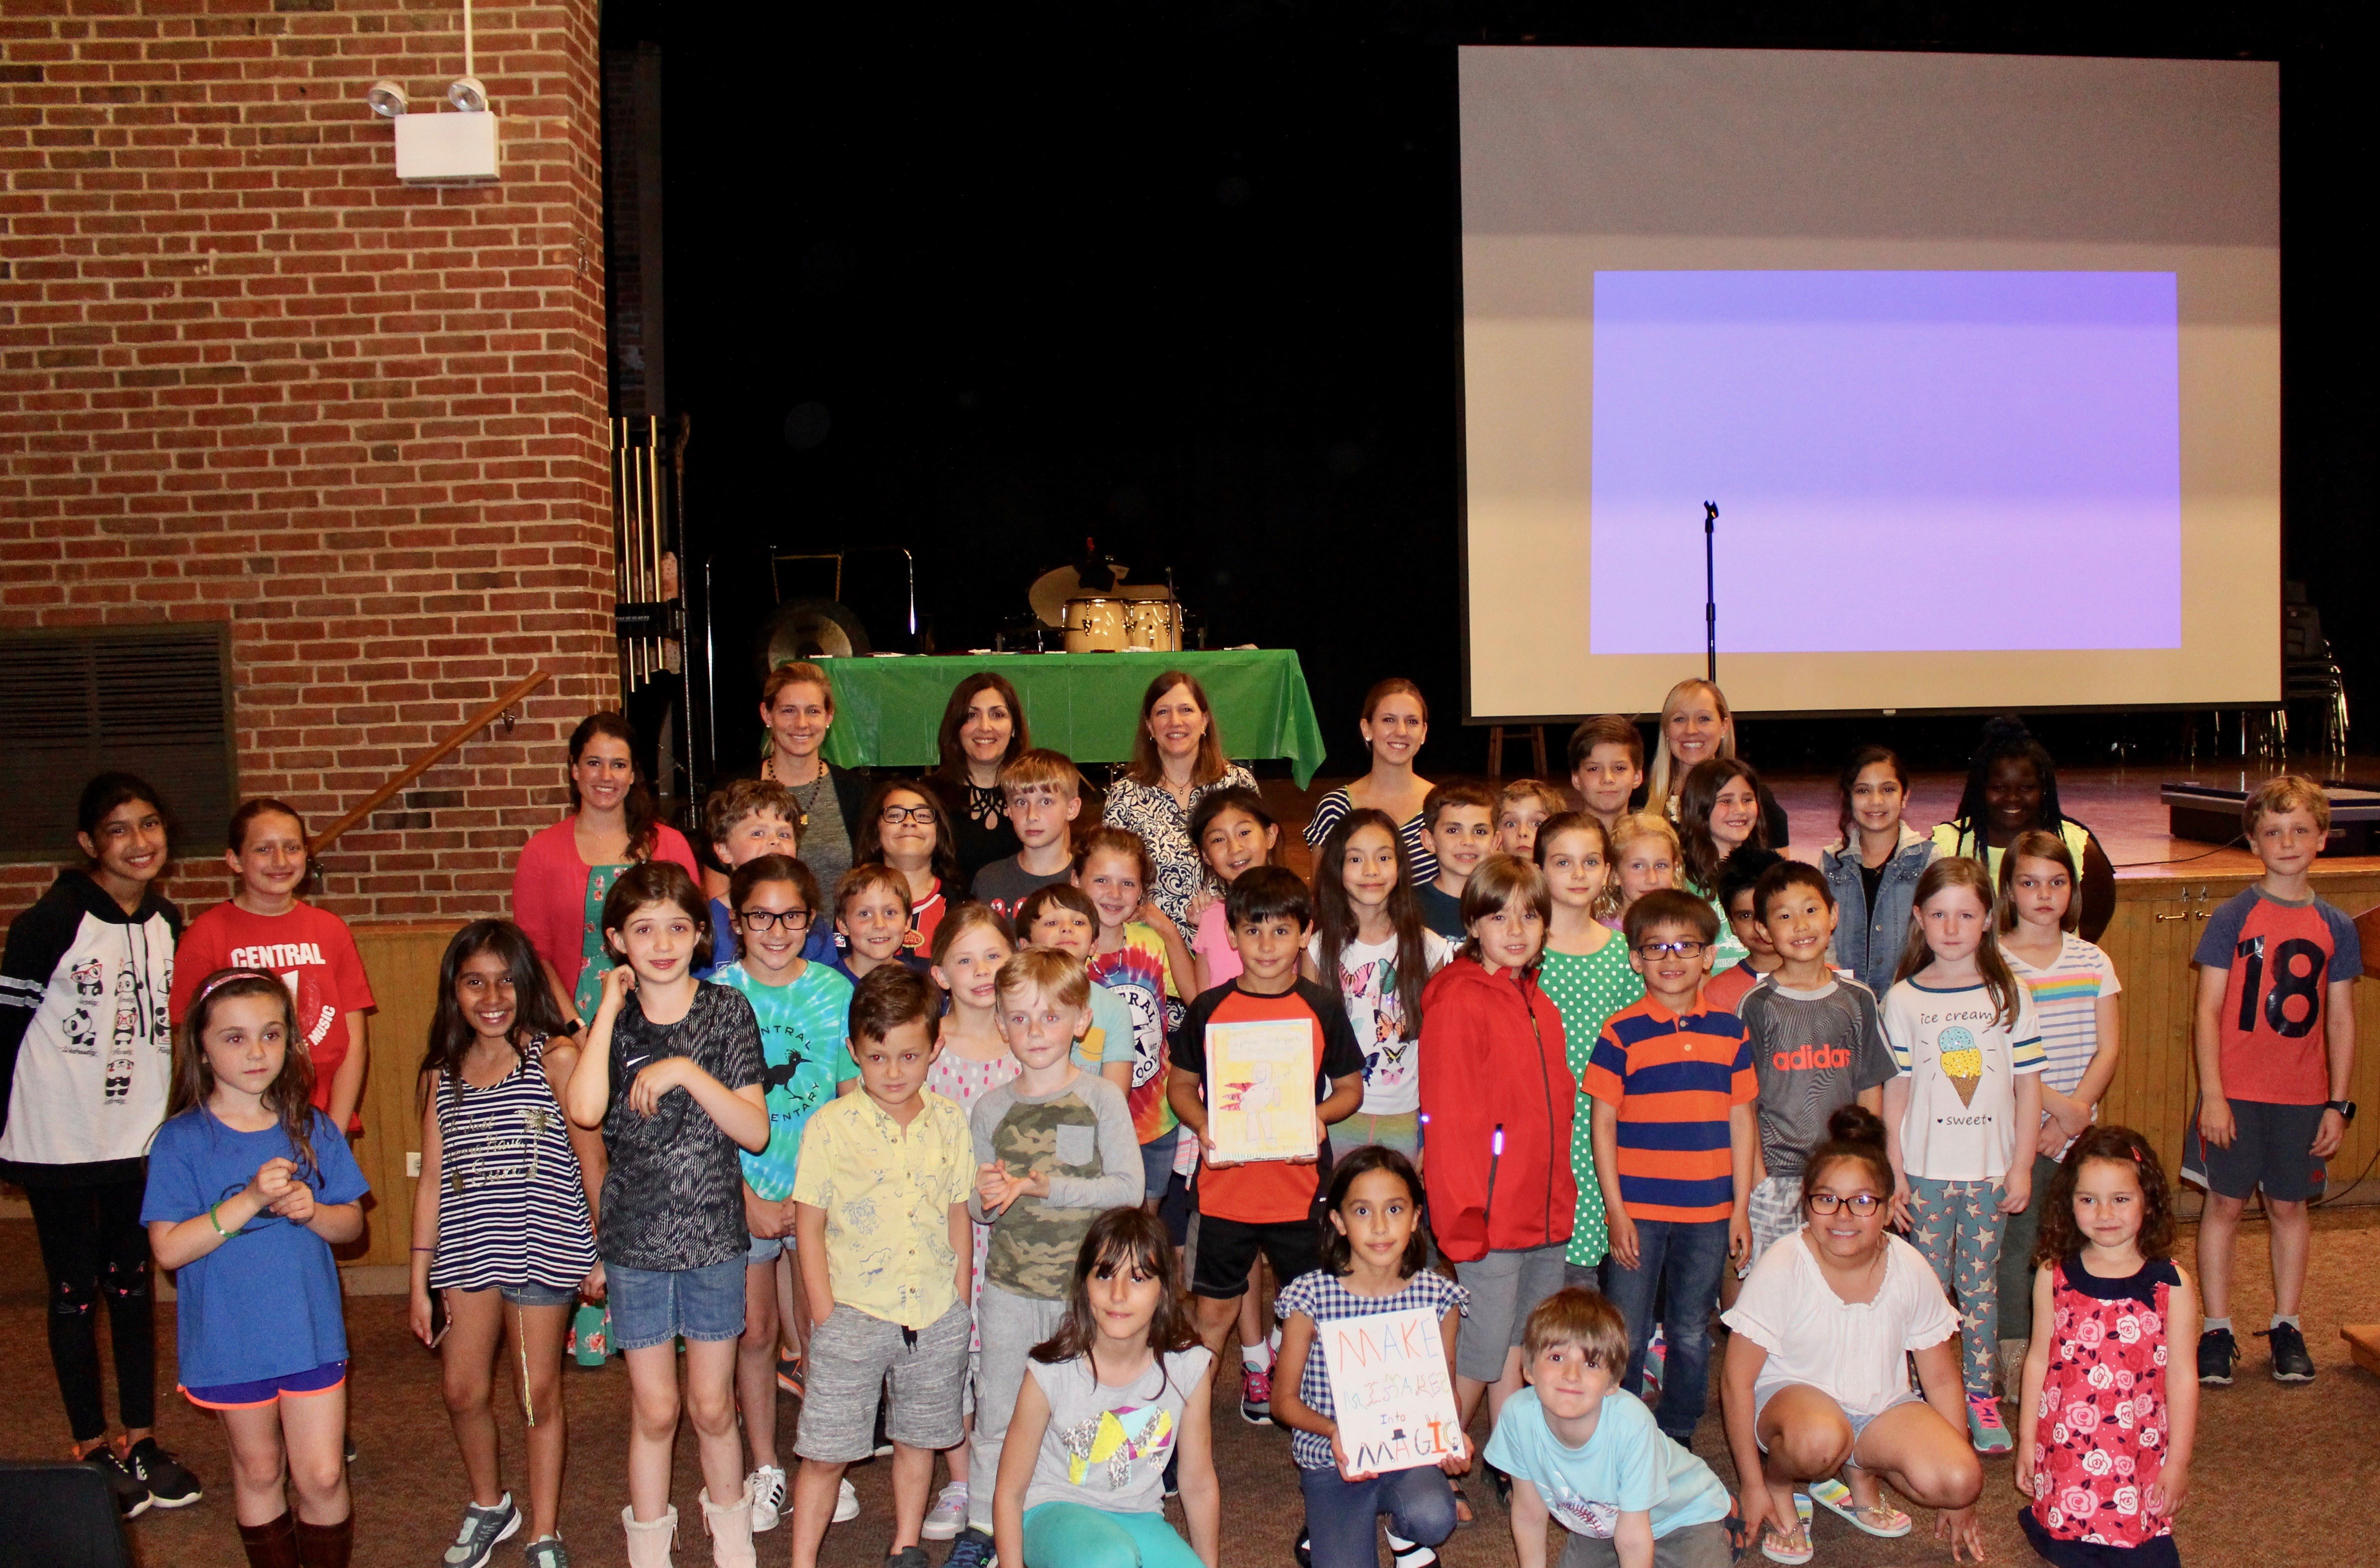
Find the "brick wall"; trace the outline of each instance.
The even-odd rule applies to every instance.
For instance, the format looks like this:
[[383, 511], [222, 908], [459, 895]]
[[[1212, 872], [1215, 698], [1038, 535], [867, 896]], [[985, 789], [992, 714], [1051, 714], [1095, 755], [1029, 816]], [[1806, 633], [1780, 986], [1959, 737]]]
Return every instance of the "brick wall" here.
[[[598, 57], [595, 0], [476, 8], [477, 68], [502, 118], [503, 182], [476, 188], [411, 189], [395, 182], [392, 128], [362, 103], [376, 78], [395, 77], [426, 113], [463, 68], [459, 4], [334, 0], [8, 0], [0, 9], [0, 627], [214, 618], [232, 622], [241, 793], [282, 796], [322, 827], [504, 688], [539, 667], [552, 673], [510, 735], [483, 731], [332, 850], [323, 903], [352, 919], [416, 919], [501, 910], [516, 846], [563, 806], [564, 736], [587, 711], [616, 704], [605, 413]], [[183, 865], [167, 886], [192, 911], [228, 891], [221, 866]], [[50, 867], [0, 867], [0, 921], [11, 918], [50, 881]]]

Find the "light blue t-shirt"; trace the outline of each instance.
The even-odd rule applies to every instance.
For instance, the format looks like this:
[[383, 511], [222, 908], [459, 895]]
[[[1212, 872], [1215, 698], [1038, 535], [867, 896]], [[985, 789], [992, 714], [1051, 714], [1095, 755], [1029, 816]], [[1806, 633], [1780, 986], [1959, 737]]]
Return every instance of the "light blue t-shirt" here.
[[1095, 1057], [1087, 1051], [1085, 1040], [1077, 1040], [1072, 1054], [1077, 1064], [1097, 1075], [1105, 1063], [1131, 1064], [1135, 1058], [1132, 1016], [1127, 1004], [1114, 991], [1095, 981], [1090, 984], [1089, 1009], [1092, 1026], [1103, 1032], [1100, 1055]]
[[[186, 1389], [208, 1389], [305, 1372], [347, 1357], [340, 1282], [329, 1244], [312, 1232], [265, 1209], [210, 1253], [176, 1271], [178, 1380]], [[278, 1126], [254, 1133], [234, 1131], [200, 1105], [160, 1125], [151, 1146], [140, 1222], [185, 1222], [244, 1190], [267, 1161], [298, 1156], [289, 1139]], [[309, 1134], [318, 1168], [298, 1173], [322, 1208], [357, 1201], [369, 1190], [346, 1140], [322, 1112], [315, 1110]]]
[[840, 972], [823, 964], [809, 961], [791, 985], [766, 985], [738, 961], [717, 972], [716, 982], [739, 991], [749, 1001], [759, 1027], [765, 1094], [771, 1122], [770, 1142], [760, 1153], [738, 1151], [744, 1179], [762, 1199], [782, 1200], [793, 1192], [803, 1129], [813, 1112], [835, 1096], [838, 1084], [860, 1076], [846, 1043], [852, 985]]
[[1585, 1446], [1572, 1449], [1549, 1429], [1536, 1388], [1518, 1391], [1507, 1404], [1484, 1452], [1487, 1462], [1514, 1477], [1531, 1480], [1556, 1521], [1573, 1533], [1600, 1539], [1612, 1538], [1621, 1512], [1649, 1512], [1656, 1540], [1680, 1529], [1725, 1520], [1731, 1507], [1728, 1490], [1705, 1462], [1663, 1434], [1652, 1415], [1635, 1396], [1616, 1389], [1605, 1396], [1596, 1428]]

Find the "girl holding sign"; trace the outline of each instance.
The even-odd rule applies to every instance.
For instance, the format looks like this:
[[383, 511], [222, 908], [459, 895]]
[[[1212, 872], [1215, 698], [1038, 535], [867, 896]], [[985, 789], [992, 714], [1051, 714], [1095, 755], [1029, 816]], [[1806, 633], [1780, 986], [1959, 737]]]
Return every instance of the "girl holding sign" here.
[[[1422, 1568], [1438, 1561], [1430, 1549], [1452, 1533], [1458, 1519], [1448, 1476], [1469, 1469], [1469, 1453], [1456, 1419], [1452, 1380], [1457, 1326], [1469, 1293], [1439, 1273], [1427, 1270], [1418, 1220], [1423, 1197], [1420, 1178], [1401, 1152], [1377, 1145], [1358, 1149], [1337, 1164], [1328, 1196], [1330, 1224], [1322, 1245], [1323, 1269], [1299, 1276], [1279, 1294], [1274, 1308], [1285, 1324], [1271, 1402], [1274, 1419], [1293, 1430], [1293, 1448], [1306, 1504], [1313, 1568], [1378, 1568], [1373, 1521], [1385, 1513], [1397, 1568]], [[1377, 1350], [1383, 1340], [1390, 1348], [1367, 1369], [1393, 1376], [1401, 1393], [1394, 1406], [1367, 1405], [1360, 1432], [1353, 1408], [1342, 1430], [1334, 1389], [1360, 1389], [1366, 1370], [1330, 1364], [1329, 1346], [1363, 1320], [1418, 1311], [1436, 1325], [1436, 1355], [1419, 1369], [1401, 1359], [1409, 1324], [1366, 1321], [1362, 1328]]]

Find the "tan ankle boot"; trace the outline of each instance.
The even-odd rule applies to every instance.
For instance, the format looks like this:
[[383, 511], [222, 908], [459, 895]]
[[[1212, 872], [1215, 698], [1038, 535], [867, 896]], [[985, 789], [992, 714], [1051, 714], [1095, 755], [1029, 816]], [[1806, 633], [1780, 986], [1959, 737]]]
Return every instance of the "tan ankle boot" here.
[[630, 1568], [673, 1568], [672, 1549], [678, 1520], [678, 1511], [671, 1506], [661, 1520], [641, 1524], [634, 1518], [633, 1508], [623, 1508], [622, 1518], [625, 1533]]
[[751, 1534], [751, 1490], [747, 1482], [735, 1503], [723, 1507], [712, 1503], [706, 1489], [700, 1495], [706, 1528], [710, 1538], [714, 1568], [756, 1568], [756, 1555]]

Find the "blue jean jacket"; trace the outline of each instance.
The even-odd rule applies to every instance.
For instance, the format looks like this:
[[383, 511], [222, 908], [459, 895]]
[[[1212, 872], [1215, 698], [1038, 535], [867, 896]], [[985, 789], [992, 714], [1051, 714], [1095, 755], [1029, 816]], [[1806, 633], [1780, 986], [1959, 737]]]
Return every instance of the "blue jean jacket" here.
[[1917, 881], [1936, 853], [1930, 839], [1903, 823], [1900, 846], [1885, 867], [1878, 883], [1876, 909], [1868, 909], [1859, 852], [1854, 844], [1839, 845], [1821, 853], [1820, 865], [1838, 904], [1837, 928], [1832, 946], [1831, 962], [1851, 971], [1880, 999], [1892, 984], [1894, 968], [1907, 939]]

